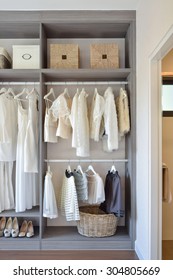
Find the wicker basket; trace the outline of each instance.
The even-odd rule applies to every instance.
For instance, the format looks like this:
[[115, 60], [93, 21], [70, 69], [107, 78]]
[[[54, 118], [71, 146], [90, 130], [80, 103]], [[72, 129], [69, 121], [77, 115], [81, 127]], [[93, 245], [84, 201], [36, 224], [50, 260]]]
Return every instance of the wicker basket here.
[[118, 49], [118, 45], [114, 43], [110, 44], [94, 44], [90, 45], [90, 60], [91, 68], [95, 69], [102, 68], [119, 68], [119, 58]]
[[0, 47], [0, 69], [6, 69], [11, 68], [12, 61], [11, 58], [6, 50], [2, 47]]
[[73, 68], [79, 68], [79, 48], [77, 44], [50, 44], [50, 68], [64, 68], [68, 69]]
[[79, 210], [80, 212], [80, 219], [81, 220], [77, 221], [77, 226], [78, 232], [82, 235], [89, 237], [102, 237], [111, 236], [115, 234], [117, 226], [118, 220], [118, 218], [113, 214], [107, 214], [101, 210], [100, 211], [99, 206], [81, 206]]

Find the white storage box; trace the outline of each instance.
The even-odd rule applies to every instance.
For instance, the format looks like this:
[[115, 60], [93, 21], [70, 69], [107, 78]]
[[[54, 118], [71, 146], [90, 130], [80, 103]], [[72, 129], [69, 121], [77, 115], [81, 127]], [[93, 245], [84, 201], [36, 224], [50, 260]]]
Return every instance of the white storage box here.
[[39, 45], [13, 45], [13, 69], [39, 69], [40, 67], [40, 49]]

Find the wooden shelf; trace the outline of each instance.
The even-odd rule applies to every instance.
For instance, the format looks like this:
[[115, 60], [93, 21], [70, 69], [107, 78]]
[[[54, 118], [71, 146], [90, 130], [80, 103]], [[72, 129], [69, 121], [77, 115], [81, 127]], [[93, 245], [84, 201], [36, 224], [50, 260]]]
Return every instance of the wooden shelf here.
[[31, 210], [27, 210], [23, 212], [15, 212], [15, 210], [7, 210], [0, 213], [1, 218], [2, 216], [7, 217], [32, 217], [30, 218], [35, 217], [40, 217], [40, 215], [39, 206], [35, 206], [37, 207], [33, 207]]
[[118, 68], [120, 69], [113, 69], [115, 70], [107, 69], [71, 69], [73, 70], [65, 69], [42, 69], [42, 72], [46, 81], [122, 81], [126, 80], [131, 70], [130, 68], [122, 68], [124, 69]]
[[118, 249], [131, 249], [131, 241], [129, 236], [125, 227], [118, 227], [117, 230], [116, 234], [114, 236], [98, 238], [86, 237], [79, 234], [76, 227], [71, 226], [67, 227], [62, 226], [60, 227], [47, 227], [44, 233], [42, 240], [42, 248], [45, 249], [76, 249], [80, 250], [89, 249], [113, 249], [111, 248]]
[[39, 81], [40, 74], [40, 70], [34, 69], [0, 69], [0, 81], [5, 82], [11, 82], [24, 81], [28, 82], [32, 81], [34, 82]]

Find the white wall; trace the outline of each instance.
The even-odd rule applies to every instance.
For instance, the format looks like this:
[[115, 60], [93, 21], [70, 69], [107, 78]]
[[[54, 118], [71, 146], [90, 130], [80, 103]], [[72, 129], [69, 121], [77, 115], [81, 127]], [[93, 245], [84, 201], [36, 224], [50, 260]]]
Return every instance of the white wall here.
[[150, 82], [149, 83], [150, 72], [149, 57], [167, 32], [173, 24], [173, 18], [172, 14], [173, 8], [173, 0], [147, 0], [143, 1], [141, 0], [137, 10], [137, 232], [136, 249], [145, 260], [151, 258], [150, 241], [150, 212], [149, 197], [151, 180], [149, 167], [150, 167], [149, 157], [150, 141], [150, 126], [149, 122], [150, 120], [149, 116], [150, 112], [150, 98], [149, 94]]
[[140, 0], [33, 0], [29, 1], [17, 0], [10, 0], [8, 1], [0, 0], [0, 10], [91, 10], [95, 10], [93, 9], [100, 10], [135, 10], [136, 6], [139, 1]]

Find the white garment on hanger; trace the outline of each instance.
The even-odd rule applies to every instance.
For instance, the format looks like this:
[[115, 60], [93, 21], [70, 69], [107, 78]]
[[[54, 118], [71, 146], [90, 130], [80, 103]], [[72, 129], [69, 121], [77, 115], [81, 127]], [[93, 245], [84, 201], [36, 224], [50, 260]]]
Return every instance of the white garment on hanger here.
[[88, 94], [86, 93], [84, 89], [83, 89], [79, 95], [78, 98], [78, 107], [77, 126], [77, 146], [76, 155], [82, 157], [88, 157], [90, 154], [89, 135], [89, 123], [88, 119], [87, 100]]
[[105, 131], [105, 135], [103, 138], [103, 147], [104, 151], [106, 151], [110, 152], [114, 150], [118, 149], [118, 130], [117, 115], [114, 97], [114, 95], [111, 87], [108, 87], [104, 94], [105, 104], [104, 115]]
[[53, 183], [52, 182], [52, 172], [48, 171], [47, 170], [44, 182], [44, 188], [43, 205], [43, 216], [51, 219], [59, 217], [58, 216], [58, 212], [56, 200]]
[[13, 162], [0, 162], [0, 212], [7, 210], [14, 209], [14, 192], [12, 182], [12, 178]]
[[67, 221], [73, 221], [80, 220], [79, 212], [79, 208], [78, 203], [76, 189], [74, 179], [74, 177], [71, 172], [69, 174], [67, 170], [66, 171], [64, 174], [62, 186], [60, 202], [60, 207], [62, 215], [64, 215], [65, 216]]
[[58, 137], [56, 136], [57, 126], [57, 120], [53, 115], [52, 111], [48, 108], [46, 107], [45, 113], [44, 126], [44, 142], [55, 143], [59, 142], [58, 141]]
[[78, 99], [79, 93], [77, 90], [77, 92], [74, 96], [72, 102], [71, 111], [70, 116], [69, 116], [72, 128], [72, 146], [73, 148], [77, 148], [78, 144], [77, 138], [78, 122]]
[[130, 128], [130, 119], [129, 112], [128, 97], [126, 91], [122, 88], [120, 88], [120, 92], [119, 95], [116, 99], [117, 114], [118, 118], [118, 126], [120, 135], [122, 136], [129, 132]]
[[56, 136], [58, 136], [62, 138], [67, 139], [71, 136], [71, 126], [69, 116], [70, 116], [71, 102], [71, 101], [68, 97], [68, 101], [67, 98], [66, 100], [65, 93], [63, 93], [59, 95], [53, 103], [50, 108], [50, 110], [52, 110], [54, 116], [58, 121], [58, 127], [56, 132]]
[[38, 175], [34, 173], [30, 173], [24, 172], [24, 160], [25, 162], [24, 153], [24, 146], [26, 134], [26, 132], [28, 124], [28, 111], [27, 109], [23, 109], [22, 105], [19, 100], [18, 103], [18, 132], [17, 143], [16, 164], [16, 177], [15, 190], [16, 188], [15, 202], [16, 212], [22, 212], [35, 206], [39, 204], [39, 194]]
[[87, 202], [90, 204], [99, 204], [105, 200], [105, 196], [104, 185], [102, 178], [100, 177], [98, 173], [94, 174], [92, 174], [86, 173], [87, 180], [88, 184], [88, 198]]
[[4, 162], [9, 161], [9, 162], [17, 160], [16, 159], [16, 154], [17, 134], [17, 105], [16, 101], [12, 98], [7, 97], [5, 94], [1, 94], [0, 97], [0, 161]]
[[[96, 89], [95, 90], [92, 101], [91, 105], [90, 120], [90, 138], [98, 142], [100, 137], [100, 132], [102, 119], [104, 111], [104, 98], [100, 95], [99, 94]], [[104, 131], [104, 128], [103, 129]]]
[[26, 132], [24, 144], [24, 172], [38, 173], [38, 119], [37, 102], [37, 98], [36, 91], [34, 94], [34, 92], [28, 94], [29, 105], [28, 110], [28, 116]]

